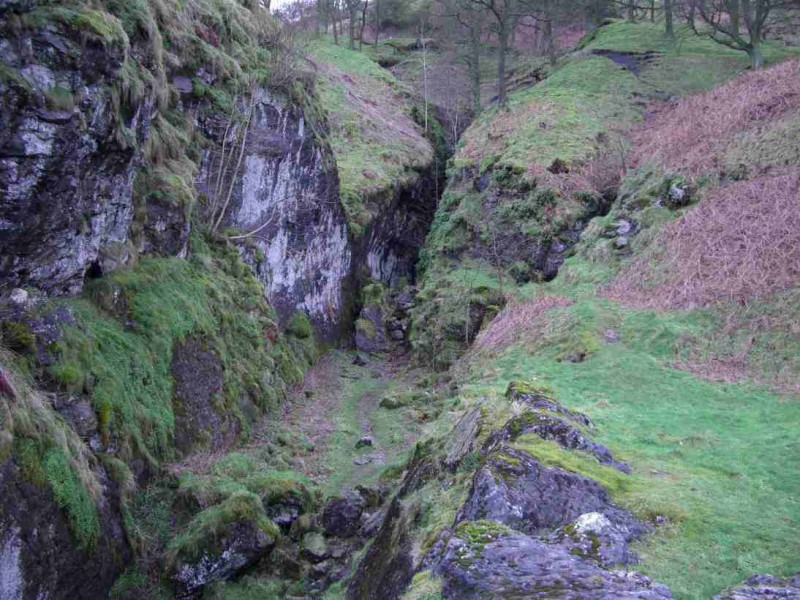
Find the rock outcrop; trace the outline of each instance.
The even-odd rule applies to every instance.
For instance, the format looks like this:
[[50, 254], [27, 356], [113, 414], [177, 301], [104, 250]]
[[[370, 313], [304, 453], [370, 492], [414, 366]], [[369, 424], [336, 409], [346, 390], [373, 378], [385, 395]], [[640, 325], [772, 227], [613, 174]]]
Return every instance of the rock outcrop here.
[[126, 58], [123, 47], [57, 24], [21, 33], [13, 33], [7, 21], [0, 32], [0, 60], [11, 75], [0, 82], [0, 257], [0, 292], [23, 286], [34, 286], [56, 294], [72, 294], [81, 290], [85, 277], [98, 276], [127, 262], [134, 251], [129, 234], [135, 211], [131, 196], [139, 156], [135, 148], [147, 135], [153, 102], [145, 97], [126, 117], [113, 105], [110, 91]]
[[[545, 465], [536, 455], [536, 444], [514, 443], [535, 437], [546, 444], [558, 444], [566, 452], [578, 450], [592, 456], [624, 477], [631, 469], [615, 459], [608, 449], [590, 440], [584, 430], [592, 424], [584, 415], [568, 410], [543, 390], [522, 382], [511, 384], [506, 395], [514, 408], [524, 411], [508, 420], [503, 427], [483, 433], [483, 412], [477, 407], [469, 411], [455, 424], [454, 442], [431, 442], [419, 445], [373, 542], [358, 567], [347, 592], [350, 599], [399, 598], [417, 573], [426, 569], [441, 581], [443, 599], [560, 597], [571, 599], [637, 598], [644, 600], [671, 600], [670, 590], [638, 573], [613, 569], [638, 562], [629, 544], [651, 529], [613, 501], [604, 486], [587, 476], [562, 467]], [[445, 489], [454, 484], [453, 471], [476, 468], [470, 487], [452, 525], [426, 541], [427, 553], [418, 553], [417, 525], [420, 509], [418, 501], [410, 500], [416, 491], [430, 484]]]
[[338, 198], [338, 180], [334, 158], [322, 137], [324, 124], [309, 120], [301, 107], [266, 89], [258, 89], [239, 109], [247, 116], [245, 133], [241, 132], [242, 125], [231, 125], [227, 116], [212, 112], [199, 116], [199, 126], [215, 145], [205, 153], [197, 184], [198, 190], [220, 208], [226, 205], [224, 223], [244, 236], [239, 241], [242, 254], [264, 285], [270, 300], [285, 324], [296, 310], [302, 310], [309, 316], [322, 337], [334, 341], [341, 332], [341, 321], [348, 322], [348, 284], [351, 267], [352, 250], [345, 217]]
[[795, 599], [800, 598], [800, 572], [792, 576], [785, 578], [780, 578], [765, 574], [753, 576], [740, 585], [730, 589], [719, 596], [715, 596], [714, 600], [772, 600]]
[[559, 545], [549, 544], [541, 540], [505, 529], [492, 522], [478, 522], [459, 529], [446, 547], [444, 558], [436, 569], [443, 579], [442, 598], [457, 600], [476, 600], [484, 598], [538, 598], [557, 597], [566, 600], [603, 600], [608, 599], [671, 600], [672, 596], [664, 585], [655, 583], [643, 575], [622, 571], [609, 571]]
[[26, 479], [21, 466], [11, 459], [0, 463], [0, 487], [4, 491], [0, 496], [0, 600], [38, 600], [42, 598], [57, 600], [71, 598], [104, 598], [118, 574], [122, 572], [134, 556], [127, 541], [121, 515], [119, 490], [98, 466], [98, 477], [102, 484], [101, 501], [98, 506], [99, 536], [91, 546], [76, 548], [70, 521], [50, 490]]

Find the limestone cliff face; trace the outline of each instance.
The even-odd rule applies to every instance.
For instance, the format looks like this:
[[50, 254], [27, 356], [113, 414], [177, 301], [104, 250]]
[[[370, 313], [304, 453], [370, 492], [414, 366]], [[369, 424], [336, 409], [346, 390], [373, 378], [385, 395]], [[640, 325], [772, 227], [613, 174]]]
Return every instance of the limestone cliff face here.
[[242, 237], [238, 241], [243, 257], [264, 284], [269, 300], [285, 323], [295, 311], [306, 312], [323, 338], [332, 340], [338, 337], [343, 313], [346, 309], [346, 284], [351, 265], [352, 253], [345, 217], [338, 198], [338, 177], [330, 150], [309, 124], [301, 108], [282, 97], [263, 90], [257, 91], [241, 111], [247, 121], [243, 124], [230, 125], [228, 119], [213, 113], [199, 119], [201, 130], [216, 144], [205, 153], [197, 185], [198, 190], [208, 198], [210, 206], [225, 207], [224, 224], [239, 231]]
[[[125, 263], [130, 255], [128, 232], [134, 215], [131, 193], [137, 158], [133, 145], [146, 134], [151, 106], [146, 100], [122, 123], [116, 122], [109, 88], [125, 58], [122, 49], [81, 38], [78, 33], [52, 26], [14, 36], [5, 28], [0, 40], [0, 61], [17, 74], [0, 82], [0, 289], [31, 285], [59, 295], [79, 292], [87, 272], [107, 270]], [[124, 129], [130, 137], [127, 144], [117, 133]]]

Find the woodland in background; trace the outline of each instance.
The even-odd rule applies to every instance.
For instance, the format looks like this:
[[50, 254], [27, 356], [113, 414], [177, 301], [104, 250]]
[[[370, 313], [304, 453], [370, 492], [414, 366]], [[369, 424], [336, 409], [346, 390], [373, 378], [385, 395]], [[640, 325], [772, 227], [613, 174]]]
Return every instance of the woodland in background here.
[[496, 102], [506, 104], [508, 93], [507, 83], [510, 53], [520, 50], [547, 57], [553, 66], [563, 49], [570, 47], [571, 43], [559, 43], [561, 37], [575, 38], [568, 32], [586, 32], [609, 18], [625, 18], [630, 21], [661, 22], [667, 35], [674, 38], [677, 24], [687, 24], [696, 35], [707, 37], [723, 45], [747, 53], [753, 69], [763, 67], [762, 43], [772, 35], [781, 32], [795, 17], [793, 11], [800, 6], [799, 0], [403, 0], [296, 0], [277, 11], [283, 20], [301, 29], [330, 34], [335, 43], [362, 50], [366, 43], [378, 47], [380, 39], [414, 32], [420, 49], [436, 35], [436, 44], [448, 44], [458, 47], [460, 60], [468, 66], [472, 83], [473, 110], [479, 110], [480, 62], [486, 50], [491, 49], [496, 66]]

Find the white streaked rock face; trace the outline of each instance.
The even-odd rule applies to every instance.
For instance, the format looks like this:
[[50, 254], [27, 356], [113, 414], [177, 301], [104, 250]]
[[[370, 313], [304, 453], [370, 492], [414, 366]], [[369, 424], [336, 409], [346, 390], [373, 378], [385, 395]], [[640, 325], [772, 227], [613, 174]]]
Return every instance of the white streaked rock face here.
[[210, 120], [201, 124], [218, 145], [205, 155], [197, 189], [222, 205], [231, 196], [225, 220], [228, 226], [253, 235], [240, 243], [241, 254], [265, 286], [267, 297], [284, 321], [297, 310], [307, 313], [323, 337], [333, 338], [337, 335], [345, 303], [344, 292], [350, 273], [352, 256], [345, 217], [338, 200], [338, 182], [331, 157], [326, 155], [307, 126], [301, 110], [261, 89], [255, 98], [243, 156], [239, 164], [240, 131], [228, 130], [226, 165], [241, 164], [237, 172], [231, 166], [222, 176], [222, 184], [218, 183], [222, 140], [227, 122]]
[[23, 597], [24, 581], [20, 560], [21, 542], [18, 536], [18, 529], [12, 527], [6, 530], [0, 541], [0, 600], [18, 600]]

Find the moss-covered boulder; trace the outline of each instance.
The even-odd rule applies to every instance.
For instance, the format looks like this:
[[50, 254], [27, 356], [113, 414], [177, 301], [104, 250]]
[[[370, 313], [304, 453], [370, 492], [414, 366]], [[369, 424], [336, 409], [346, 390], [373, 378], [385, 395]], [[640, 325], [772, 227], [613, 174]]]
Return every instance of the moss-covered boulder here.
[[210, 583], [229, 579], [267, 555], [274, 546], [279, 534], [278, 529], [265, 516], [260, 498], [253, 493], [241, 492], [231, 496], [220, 504], [200, 512], [191, 522], [185, 531], [173, 541], [169, 549], [173, 580], [181, 597], [192, 597]]

